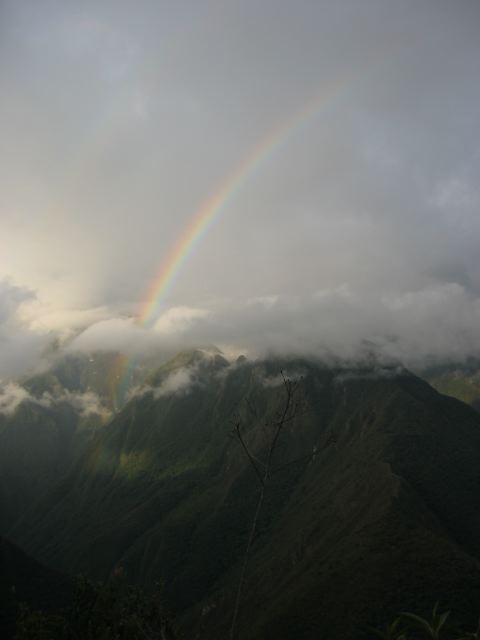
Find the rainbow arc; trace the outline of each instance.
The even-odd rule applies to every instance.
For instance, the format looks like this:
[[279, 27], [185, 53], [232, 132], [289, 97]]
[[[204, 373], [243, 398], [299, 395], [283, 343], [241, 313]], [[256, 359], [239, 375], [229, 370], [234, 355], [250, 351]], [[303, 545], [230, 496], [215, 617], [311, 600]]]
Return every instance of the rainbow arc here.
[[[136, 324], [147, 328], [153, 326], [167, 297], [180, 273], [191, 257], [197, 247], [213, 225], [227, 209], [229, 205], [242, 189], [258, 172], [263, 165], [304, 128], [308, 126], [322, 111], [329, 107], [352, 86], [353, 77], [349, 76], [337, 81], [311, 99], [292, 116], [268, 133], [224, 180], [215, 192], [208, 197], [192, 216], [165, 257], [151, 283], [146, 291], [136, 319]], [[133, 364], [133, 360], [120, 356], [114, 368], [114, 377], [117, 382], [117, 397], [120, 404], [125, 395]]]

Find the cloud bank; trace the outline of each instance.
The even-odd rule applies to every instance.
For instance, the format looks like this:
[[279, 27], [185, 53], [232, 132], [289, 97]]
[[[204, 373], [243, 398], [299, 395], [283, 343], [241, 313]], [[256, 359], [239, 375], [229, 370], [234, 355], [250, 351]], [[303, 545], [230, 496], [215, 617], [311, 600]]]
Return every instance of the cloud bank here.
[[322, 358], [340, 358], [346, 360], [355, 360], [375, 357], [386, 362], [399, 361], [412, 367], [435, 361], [460, 361], [480, 353], [480, 299], [459, 284], [449, 283], [418, 291], [404, 292], [400, 294], [365, 292], [361, 295], [345, 286], [332, 290], [320, 290], [309, 296], [278, 296], [267, 301], [223, 301], [206, 313], [198, 313], [188, 325], [172, 326], [169, 332], [138, 327], [130, 320], [113, 320], [93, 325], [71, 343], [71, 348], [88, 351], [105, 348], [124, 351], [133, 357], [143, 357], [156, 350], [171, 353], [182, 349], [215, 344], [227, 353], [247, 353], [253, 356], [264, 356], [270, 354], [310, 355]]

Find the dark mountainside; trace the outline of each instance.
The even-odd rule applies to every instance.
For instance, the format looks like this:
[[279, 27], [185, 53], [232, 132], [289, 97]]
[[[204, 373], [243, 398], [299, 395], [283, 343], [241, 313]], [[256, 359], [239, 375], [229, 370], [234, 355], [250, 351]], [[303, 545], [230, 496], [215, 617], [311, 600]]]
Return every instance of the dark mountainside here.
[[[111, 384], [104, 374], [115, 355], [95, 357], [78, 354], [59, 359], [47, 372], [27, 377], [20, 381], [20, 386], [31, 394], [31, 399], [24, 400], [13, 413], [0, 413], [0, 534], [5, 534], [23, 514], [56, 484], [71, 468], [75, 461], [85, 450], [96, 430], [102, 426], [108, 416], [109, 396], [107, 392]], [[104, 404], [100, 414], [93, 411], [85, 412], [76, 395], [92, 391], [97, 395], [99, 402]]]
[[97, 434], [71, 473], [9, 532], [9, 536], [39, 560], [69, 573], [83, 572], [104, 580], [121, 564], [129, 580], [148, 588], [163, 580], [183, 638], [215, 639], [228, 637], [234, 593], [259, 490], [259, 482], [237, 439], [231, 435], [233, 420], [240, 420], [248, 446], [258, 460], [264, 459], [272, 417], [282, 406], [285, 391], [279, 373], [281, 368], [291, 377], [303, 376], [300, 385], [305, 403], [281, 434], [248, 566], [247, 579], [239, 615], [239, 639], [256, 640], [271, 638], [342, 640], [362, 638], [364, 626], [387, 620], [400, 610], [428, 611], [437, 599], [471, 625], [480, 609], [480, 415], [457, 400], [440, 395], [425, 382], [405, 371], [367, 369], [350, 371], [329, 369], [307, 361], [249, 363], [243, 359], [232, 367], [221, 357], [196, 352], [179, 356], [152, 375], [145, 393], [136, 397]]
[[71, 593], [71, 583], [69, 579], [57, 572], [43, 566], [25, 554], [17, 547], [1, 537], [0, 540], [0, 638], [9, 638], [14, 631], [18, 603], [24, 603], [35, 609], [41, 609], [46, 612], [55, 611], [66, 605], [69, 601]]
[[68, 472], [75, 459], [81, 454], [88, 440], [98, 425], [98, 419], [91, 417], [83, 419], [71, 405], [65, 404], [49, 407], [44, 407], [28, 402], [23, 402], [12, 416], [0, 415], [0, 533], [4, 534], [37, 500], [50, 491], [62, 476]]

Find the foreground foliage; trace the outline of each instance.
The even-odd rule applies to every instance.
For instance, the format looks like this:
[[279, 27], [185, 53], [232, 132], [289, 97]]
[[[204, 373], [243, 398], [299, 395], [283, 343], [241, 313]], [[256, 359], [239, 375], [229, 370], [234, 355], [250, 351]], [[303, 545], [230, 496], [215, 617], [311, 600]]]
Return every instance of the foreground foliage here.
[[147, 594], [140, 590], [127, 584], [119, 575], [107, 585], [92, 582], [84, 578], [79, 578], [76, 583], [72, 605], [65, 612], [52, 614], [21, 607], [18, 619], [15, 640], [173, 640], [174, 636], [163, 602], [159, 587], [151, 594]]
[[480, 640], [480, 619], [475, 630], [467, 631], [457, 629], [454, 625], [449, 626], [448, 622], [450, 614], [450, 611], [439, 613], [439, 603], [436, 603], [429, 619], [424, 618], [416, 614], [408, 612], [404, 612], [397, 617], [391, 624], [387, 625], [385, 629], [372, 629], [373, 634], [378, 638], [385, 640], [418, 640], [422, 639], [441, 640]]

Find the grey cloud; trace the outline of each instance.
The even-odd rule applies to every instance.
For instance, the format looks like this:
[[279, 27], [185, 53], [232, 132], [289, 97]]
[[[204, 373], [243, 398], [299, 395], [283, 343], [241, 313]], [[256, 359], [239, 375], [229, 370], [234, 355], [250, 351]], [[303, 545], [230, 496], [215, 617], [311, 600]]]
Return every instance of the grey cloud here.
[[[336, 352], [350, 358], [372, 345], [387, 358], [461, 357], [479, 353], [480, 332], [478, 323], [480, 219], [480, 155], [478, 149], [480, 86], [478, 82], [480, 6], [476, 0], [443, 1], [342, 0], [338, 3], [277, 0], [230, 2], [109, 2], [62, 3], [3, 2], [0, 39], [2, 171], [0, 181], [0, 224], [3, 272], [37, 293], [40, 304], [59, 311], [38, 314], [47, 328], [73, 324], [72, 310], [100, 309], [102, 317], [78, 338], [78, 348], [122, 346], [128, 354], [216, 343], [256, 351]], [[326, 91], [342, 78], [350, 78], [334, 98], [275, 147], [226, 200], [221, 213], [193, 249], [160, 306], [164, 329], [154, 332], [131, 322], [191, 217], [267, 134], [285, 123], [315, 95]], [[6, 354], [10, 369], [24, 339], [34, 353], [40, 338], [36, 333], [17, 335], [20, 345]], [[275, 301], [270, 308], [246, 302], [270, 298]], [[197, 309], [204, 317], [185, 314], [180, 309]]]
[[305, 374], [305, 371], [297, 369], [291, 370], [285, 369], [282, 374], [271, 376], [256, 376], [261, 385], [267, 388], [273, 388], [278, 387], [284, 385], [287, 379], [293, 382], [300, 380]]
[[43, 350], [47, 343], [46, 336], [31, 332], [22, 320], [19, 314], [23, 305], [35, 299], [34, 292], [24, 287], [17, 286], [7, 279], [2, 279], [0, 283], [0, 379], [5, 376], [14, 376], [39, 363]]
[[222, 300], [204, 314], [200, 313], [181, 334], [136, 327], [130, 322], [113, 321], [92, 326], [72, 344], [72, 348], [90, 350], [106, 348], [126, 351], [132, 356], [142, 358], [155, 352], [169, 354], [182, 349], [214, 344], [228, 353], [248, 353], [254, 356], [273, 354], [310, 355], [326, 359], [340, 358], [345, 361], [365, 360], [373, 356], [387, 362], [398, 361], [413, 366], [432, 360], [462, 360], [480, 352], [480, 336], [478, 330], [480, 319], [480, 299], [457, 283], [433, 284], [428, 288], [397, 293], [364, 291], [360, 293], [347, 287], [319, 290], [310, 295], [268, 297], [265, 301]]

